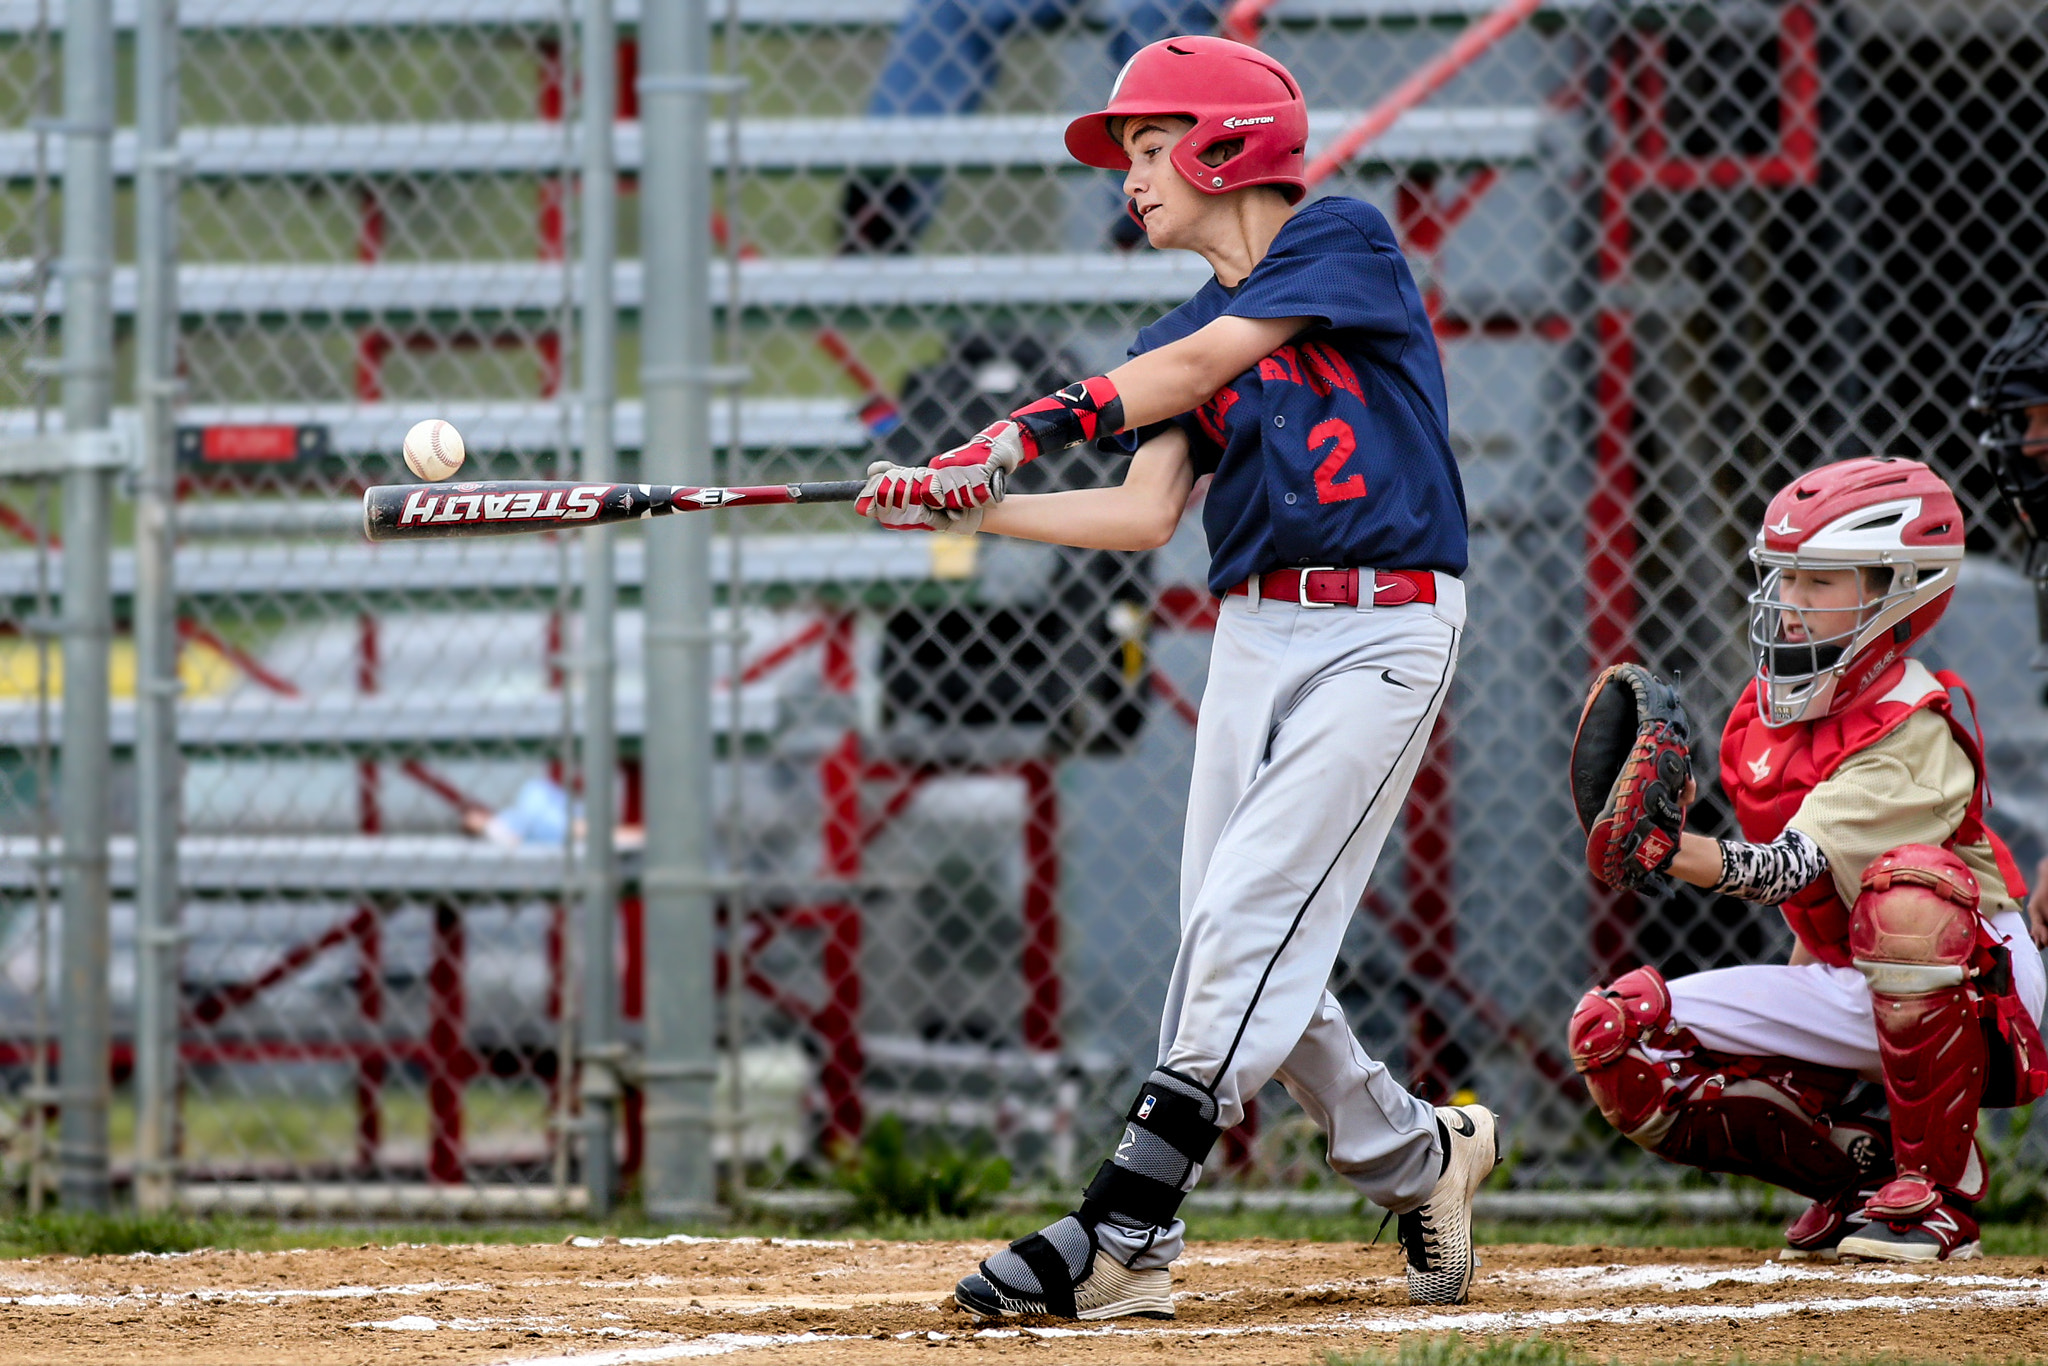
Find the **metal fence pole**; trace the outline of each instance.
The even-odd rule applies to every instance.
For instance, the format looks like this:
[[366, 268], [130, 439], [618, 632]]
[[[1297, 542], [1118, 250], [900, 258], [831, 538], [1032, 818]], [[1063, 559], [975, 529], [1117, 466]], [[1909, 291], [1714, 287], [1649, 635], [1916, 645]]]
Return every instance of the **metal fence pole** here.
[[173, 413], [176, 379], [178, 33], [176, 0], [139, 0], [136, 42], [136, 242], [138, 286], [135, 356], [141, 466], [137, 488], [134, 629], [137, 655], [136, 836], [137, 991], [135, 1032], [136, 1138], [136, 1202], [142, 1209], [165, 1209], [172, 1203], [177, 1051], [178, 887], [177, 843], [181, 808], [176, 713], [179, 686], [173, 577], [175, 486]]
[[[584, 619], [582, 650], [584, 720], [582, 766], [587, 838], [581, 906], [583, 1176], [592, 1215], [609, 1213], [614, 1197], [614, 1108], [618, 1099], [616, 1003], [618, 969], [613, 945], [617, 915], [617, 873], [614, 840], [617, 769], [614, 633], [616, 587], [611, 528], [595, 527], [583, 531]], [[607, 483], [617, 478], [613, 425], [616, 378], [615, 312], [613, 274], [616, 245], [616, 175], [613, 144], [617, 48], [611, 0], [585, 0], [582, 25], [582, 125], [581, 172], [583, 295], [580, 323], [583, 373], [582, 478]]]
[[[656, 1217], [698, 1216], [713, 1206], [714, 953], [708, 871], [711, 812], [710, 618], [709, 529], [706, 519], [681, 518], [648, 534], [644, 596], [647, 712], [643, 743], [647, 849], [642, 882], [646, 928], [645, 1204]], [[640, 25], [640, 96], [644, 149], [640, 186], [643, 260], [642, 381], [645, 422], [641, 478], [669, 484], [709, 484], [712, 327], [709, 293], [711, 196], [706, 131], [710, 124], [710, 36], [706, 0], [673, 0], [644, 7]]]
[[[60, 795], [63, 877], [61, 950], [59, 1187], [63, 1204], [75, 1210], [102, 1211], [109, 1206], [108, 1125], [110, 1078], [108, 797], [109, 793], [109, 656], [112, 631], [109, 562], [110, 468], [80, 463], [63, 476], [62, 660], [64, 669]], [[111, 0], [68, 0], [63, 48], [63, 340], [61, 360], [67, 432], [103, 430], [109, 426], [113, 348], [111, 293], [113, 190], [110, 150], [114, 107], [114, 62]]]

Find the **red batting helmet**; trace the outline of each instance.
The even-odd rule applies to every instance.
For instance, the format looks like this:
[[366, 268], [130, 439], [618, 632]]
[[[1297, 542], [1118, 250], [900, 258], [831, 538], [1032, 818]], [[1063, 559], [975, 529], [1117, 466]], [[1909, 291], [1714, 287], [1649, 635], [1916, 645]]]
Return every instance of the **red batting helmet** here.
[[[1127, 171], [1131, 160], [1109, 129], [1112, 120], [1148, 115], [1178, 115], [1194, 120], [1196, 126], [1173, 147], [1170, 160], [1183, 177], [1205, 193], [1218, 194], [1253, 185], [1279, 185], [1292, 204], [1306, 195], [1304, 172], [1308, 117], [1300, 86], [1282, 64], [1255, 48], [1215, 36], [1188, 36], [1165, 39], [1139, 50], [1120, 72], [1106, 108], [1072, 121], [1064, 137], [1069, 152], [1084, 165]], [[1235, 155], [1214, 168], [1201, 162], [1200, 155], [1218, 143], [1241, 138], [1245, 146]]]
[[[1760, 581], [1750, 600], [1750, 640], [1755, 661], [1760, 714], [1768, 726], [1782, 726], [1843, 711], [1932, 628], [1947, 609], [1963, 561], [1965, 526], [1960, 506], [1947, 483], [1923, 463], [1891, 456], [1837, 461], [1801, 476], [1773, 497], [1751, 553]], [[1853, 630], [1824, 637], [1805, 630], [1803, 640], [1787, 641], [1783, 627], [1791, 620], [1807, 621], [1807, 610], [1784, 599], [1779, 586], [1788, 570], [1887, 569], [1891, 580], [1881, 595], [1864, 603]]]

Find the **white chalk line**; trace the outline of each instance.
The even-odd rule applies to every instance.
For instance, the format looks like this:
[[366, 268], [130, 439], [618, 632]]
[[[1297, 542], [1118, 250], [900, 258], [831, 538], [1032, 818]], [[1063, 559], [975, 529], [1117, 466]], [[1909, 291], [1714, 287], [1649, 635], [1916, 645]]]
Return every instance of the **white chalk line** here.
[[516, 1332], [542, 1336], [649, 1340], [666, 1343], [675, 1341], [672, 1333], [612, 1326], [580, 1327], [566, 1325], [557, 1318], [495, 1318], [459, 1317], [438, 1320], [425, 1315], [409, 1314], [386, 1320], [356, 1321], [345, 1325], [349, 1329], [409, 1332]]
[[[893, 1335], [896, 1340], [946, 1341], [954, 1337], [977, 1340], [1099, 1338], [1192, 1340], [1268, 1336], [1286, 1337], [1370, 1333], [1496, 1333], [1603, 1324], [1630, 1327], [1666, 1324], [1763, 1321], [1804, 1313], [1845, 1314], [1870, 1311], [1909, 1314], [1944, 1308], [2017, 1309], [2048, 1307], [2048, 1282], [2027, 1282], [2017, 1286], [1983, 1287], [1953, 1295], [1829, 1297], [1738, 1305], [1644, 1304], [1624, 1307], [1418, 1314], [1361, 1318], [1346, 1313], [1330, 1320], [1305, 1323], [1203, 1327], [1053, 1327], [987, 1328], [968, 1333], [908, 1332]], [[501, 1366], [619, 1366], [729, 1354], [811, 1342], [850, 1343], [871, 1340], [865, 1335], [804, 1333], [795, 1335], [717, 1334], [651, 1347], [547, 1357], [511, 1358]]]
[[609, 1238], [578, 1236], [567, 1240], [567, 1246], [584, 1249], [612, 1246], [627, 1248], [647, 1248], [686, 1245], [758, 1246], [793, 1248], [822, 1248], [847, 1249], [857, 1246], [850, 1240], [820, 1240], [773, 1237], [765, 1239], [750, 1236], [734, 1237], [707, 1237], [677, 1233], [658, 1238], [634, 1237]]
[[348, 1285], [316, 1289], [227, 1289], [205, 1288], [182, 1291], [149, 1291], [140, 1289], [111, 1295], [92, 1295], [70, 1292], [49, 1292], [0, 1297], [0, 1305], [65, 1308], [134, 1306], [138, 1303], [192, 1301], [204, 1303], [241, 1302], [272, 1304], [282, 1301], [367, 1299], [383, 1296], [415, 1296], [455, 1292], [493, 1292], [499, 1288], [491, 1284], [430, 1282], [389, 1286]]
[[775, 1347], [830, 1342], [844, 1343], [870, 1340], [861, 1336], [805, 1332], [800, 1334], [718, 1334], [646, 1348], [634, 1348], [546, 1357], [509, 1358], [507, 1366], [625, 1366], [690, 1358], [717, 1356]]
[[1917, 1272], [1882, 1266], [1821, 1268], [1771, 1261], [1752, 1267], [1718, 1268], [1665, 1264], [1593, 1266], [1503, 1271], [1485, 1276], [1487, 1282], [1534, 1284], [1583, 1291], [1606, 1291], [1654, 1287], [1669, 1292], [1695, 1291], [1721, 1284], [1771, 1285], [1818, 1280], [1870, 1285], [1938, 1284], [1948, 1287], [2048, 1288], [2048, 1279], [1947, 1272]]

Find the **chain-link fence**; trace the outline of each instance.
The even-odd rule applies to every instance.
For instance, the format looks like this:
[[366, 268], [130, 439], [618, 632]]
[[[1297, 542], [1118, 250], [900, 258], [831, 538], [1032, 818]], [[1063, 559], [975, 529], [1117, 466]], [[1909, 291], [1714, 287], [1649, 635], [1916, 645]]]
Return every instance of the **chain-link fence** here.
[[[1324, 191], [1370, 199], [1393, 221], [1438, 325], [1472, 522], [1471, 621], [1452, 705], [1346, 943], [1335, 986], [1365, 1044], [1430, 1096], [1472, 1090], [1507, 1115], [1520, 1186], [1592, 1184], [1627, 1163], [1562, 1058], [1563, 1020], [1586, 983], [1643, 960], [1673, 973], [1782, 956], [1790, 941], [1775, 912], [1690, 892], [1639, 901], [1589, 886], [1562, 772], [1589, 670], [1629, 653], [1678, 676], [1705, 733], [1700, 768], [1746, 673], [1743, 554], [1771, 489], [1812, 462], [1882, 451], [1928, 458], [1964, 490], [1975, 556], [1934, 650], [1976, 684], [2001, 799], [1992, 816], [2027, 859], [2048, 847], [2029, 593], [1963, 410], [1976, 357], [2048, 273], [2048, 21], [2026, 3], [1513, 4], [1495, 14], [1460, 0], [1117, 0], [741, 0], [717, 17], [715, 65], [744, 84], [716, 98], [713, 292], [719, 376], [747, 375], [714, 409], [721, 483], [847, 477], [878, 454], [925, 457], [1054, 384], [1115, 365], [1133, 334], [1207, 279], [1201, 261], [1134, 241], [1111, 176], [1071, 165], [1058, 135], [1137, 43], [1226, 24], [1290, 65], [1307, 92]], [[483, 1205], [566, 1199], [580, 1177], [577, 952], [585, 661], [581, 550], [551, 538], [367, 547], [352, 530], [359, 488], [397, 478], [402, 434], [427, 415], [454, 421], [480, 477], [578, 477], [578, 18], [569, 0], [185, 0], [181, 20], [176, 620], [183, 766], [174, 1170], [189, 1199], [330, 1208], [413, 1187]], [[805, 1187], [880, 1114], [1003, 1151], [1034, 1186], [1085, 1175], [1153, 1044], [1176, 935], [1180, 819], [1213, 614], [1196, 504], [1173, 543], [1150, 555], [1081, 554], [999, 540], [888, 536], [835, 509], [716, 514], [712, 812], [721, 996], [712, 1149], [736, 1189]], [[5, 744], [4, 1062], [31, 1135], [54, 983], [46, 878], [47, 576], [33, 487], [10, 485], [0, 506]], [[1, 1], [0, 424], [17, 435], [40, 421], [51, 330], [53, 40], [37, 3]], [[646, 978], [635, 847], [644, 815], [640, 533], [618, 542], [618, 999], [628, 1046], [665, 982]], [[637, 16], [625, 9], [619, 51], [618, 442], [632, 478], [640, 418]], [[1275, 1086], [1224, 1147], [1225, 1180], [1301, 1185], [1327, 1178], [1299, 1116]], [[114, 787], [116, 1076], [126, 1076], [135, 938], [119, 851], [136, 815], [125, 748]], [[1344, 135], [1428, 63], [1455, 51], [1437, 87], [1360, 149]], [[631, 1048], [588, 1064], [624, 1080], [617, 1153], [630, 1175], [642, 1156]], [[1026, 472], [1048, 485], [1115, 480], [1119, 461], [1079, 454]], [[116, 286], [125, 402], [134, 293]], [[115, 1166], [131, 1152], [128, 1091], [116, 1092]], [[1702, 826], [1730, 828], [1713, 793]]]

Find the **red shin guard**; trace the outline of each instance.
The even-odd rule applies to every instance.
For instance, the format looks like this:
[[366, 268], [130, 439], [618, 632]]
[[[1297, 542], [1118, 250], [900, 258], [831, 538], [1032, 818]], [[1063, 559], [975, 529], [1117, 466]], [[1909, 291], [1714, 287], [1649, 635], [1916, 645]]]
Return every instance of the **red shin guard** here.
[[1936, 1186], [1959, 1191], [1969, 1184], [1979, 1107], [1984, 1098], [1990, 1060], [1977, 977], [1979, 950], [1988, 938], [1980, 926], [1977, 880], [1952, 852], [1930, 846], [1908, 845], [1882, 855], [1867, 868], [1850, 923], [1850, 957], [1869, 983], [1900, 1178], [1883, 1189], [1869, 1208], [1874, 1213], [1903, 1217], [1925, 1212], [1937, 1201]]

